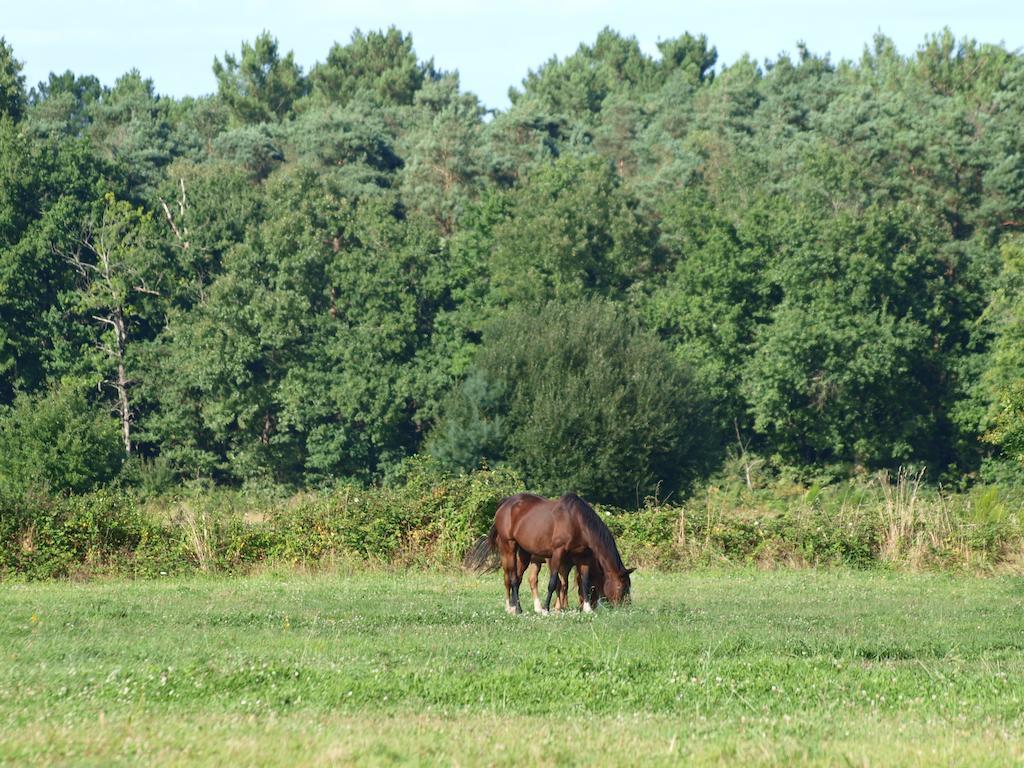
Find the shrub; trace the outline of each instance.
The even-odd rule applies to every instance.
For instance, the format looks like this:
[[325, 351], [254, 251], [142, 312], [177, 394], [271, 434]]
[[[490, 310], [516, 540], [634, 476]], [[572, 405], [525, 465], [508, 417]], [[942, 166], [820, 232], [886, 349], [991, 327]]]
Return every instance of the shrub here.
[[111, 571], [134, 573], [135, 553], [146, 550], [149, 539], [159, 537], [157, 528], [142, 516], [133, 497], [123, 491], [101, 489], [94, 492], [65, 497], [36, 493], [0, 497], [0, 575], [20, 574], [29, 578], [48, 578], [66, 576], [79, 569], [95, 572]]
[[33, 488], [82, 493], [108, 482], [118, 474], [124, 456], [116, 420], [88, 402], [81, 385], [68, 383], [37, 396], [18, 395], [12, 406], [0, 410], [0, 492], [15, 497]]
[[1017, 461], [1024, 463], [1024, 381], [1017, 381], [1004, 391], [994, 418], [994, 428], [986, 434], [985, 439], [999, 446], [1006, 455]]
[[596, 500], [630, 507], [662, 486], [669, 492], [691, 480], [707, 459], [706, 446], [710, 444], [703, 400], [693, 386], [689, 373], [656, 337], [644, 331], [614, 303], [601, 300], [555, 301], [542, 306], [510, 309], [487, 330], [472, 373], [449, 398], [442, 422], [430, 442], [432, 453], [457, 470], [469, 471], [485, 463], [512, 467], [532, 487], [553, 496], [571, 490]]

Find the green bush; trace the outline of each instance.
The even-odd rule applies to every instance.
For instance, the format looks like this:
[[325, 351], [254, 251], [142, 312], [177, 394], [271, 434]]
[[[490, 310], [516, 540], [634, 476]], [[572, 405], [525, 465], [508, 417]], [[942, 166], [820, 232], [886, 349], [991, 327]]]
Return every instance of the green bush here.
[[1018, 381], [1004, 389], [995, 414], [993, 430], [986, 434], [985, 439], [1000, 447], [1005, 455], [1024, 464], [1024, 381]]
[[303, 498], [293, 505], [272, 514], [268, 524], [276, 544], [273, 554], [290, 562], [314, 562], [328, 556], [346, 553], [378, 562], [454, 563], [458, 561], [475, 539], [488, 530], [500, 498], [513, 492], [518, 483], [511, 474], [501, 471], [485, 471], [454, 477], [438, 470], [434, 462], [415, 458], [407, 463], [404, 473], [404, 484], [398, 487], [365, 489], [354, 486], [342, 486], [322, 496]]
[[151, 538], [160, 538], [158, 528], [141, 515], [135, 499], [124, 491], [100, 489], [93, 492], [72, 496], [51, 496], [40, 493], [0, 497], [0, 575], [20, 574], [29, 578], [47, 578], [71, 575], [74, 571], [135, 573], [135, 554], [146, 550]]
[[470, 471], [484, 464], [512, 467], [532, 487], [553, 496], [571, 490], [597, 501], [631, 507], [647, 494], [675, 490], [693, 479], [709, 458], [706, 452], [710, 441], [703, 400], [687, 370], [656, 336], [641, 329], [631, 317], [613, 303], [602, 300], [574, 300], [510, 309], [487, 329], [472, 372], [447, 401], [442, 422], [430, 440], [430, 452], [455, 469]]
[[0, 576], [18, 575], [30, 578], [46, 578], [64, 575], [73, 561], [73, 552], [62, 525], [59, 500], [38, 492], [16, 496], [6, 493], [0, 493]]
[[117, 421], [102, 409], [88, 402], [82, 387], [73, 383], [68, 383], [36, 396], [18, 395], [12, 406], [0, 409], [0, 492], [16, 496], [32, 488], [81, 493], [108, 482], [119, 473], [124, 455]]

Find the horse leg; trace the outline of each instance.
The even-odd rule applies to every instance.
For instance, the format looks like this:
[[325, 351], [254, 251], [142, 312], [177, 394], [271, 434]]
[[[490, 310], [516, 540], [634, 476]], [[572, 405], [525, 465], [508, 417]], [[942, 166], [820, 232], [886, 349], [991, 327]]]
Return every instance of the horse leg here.
[[569, 572], [571, 568], [571, 564], [567, 561], [563, 561], [559, 574], [559, 582], [558, 611], [565, 611], [567, 608], [567, 600], [569, 577]]
[[546, 600], [545, 605], [546, 610], [550, 610], [552, 597], [556, 590], [560, 589], [560, 571], [562, 566], [563, 552], [559, 550], [555, 550], [549, 560], [549, 565], [550, 575]]
[[580, 562], [577, 566], [577, 582], [579, 590], [580, 603], [584, 612], [588, 613], [594, 611], [590, 601], [591, 584], [590, 577], [590, 570], [588, 565]]
[[[506, 612], [511, 614], [520, 612], [518, 608], [518, 584], [516, 580], [517, 560], [514, 542], [499, 540], [498, 544], [500, 560], [503, 571], [506, 591]], [[513, 602], [513, 595], [516, 596]]]
[[535, 612], [543, 615], [547, 613], [544, 609], [539, 598], [538, 587], [538, 583], [541, 564], [539, 561], [532, 561], [528, 570], [529, 574], [529, 582], [534, 605]]
[[513, 579], [511, 586], [513, 610], [517, 614], [522, 613], [519, 597], [519, 590], [523, 576], [530, 562], [531, 555], [520, 547], [516, 546], [515, 549], [514, 570]]

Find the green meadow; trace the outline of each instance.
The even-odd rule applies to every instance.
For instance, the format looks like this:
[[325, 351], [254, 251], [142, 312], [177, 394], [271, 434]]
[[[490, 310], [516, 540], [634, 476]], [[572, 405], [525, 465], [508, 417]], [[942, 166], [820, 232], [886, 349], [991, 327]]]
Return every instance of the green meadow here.
[[1024, 581], [1014, 577], [975, 577], [848, 570], [770, 571], [732, 569], [636, 574], [633, 605], [623, 609], [547, 616], [506, 616], [500, 577], [389, 571], [298, 575], [291, 573], [137, 581], [6, 583], [0, 595], [0, 762], [9, 764], [406, 765], [726, 764], [781, 765], [1010, 765], [1024, 762]]

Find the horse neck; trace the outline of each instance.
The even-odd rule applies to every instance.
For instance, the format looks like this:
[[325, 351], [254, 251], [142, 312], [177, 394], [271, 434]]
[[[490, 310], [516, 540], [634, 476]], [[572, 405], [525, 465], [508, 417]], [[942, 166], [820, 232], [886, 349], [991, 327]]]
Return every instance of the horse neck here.
[[610, 547], [605, 545], [605, 543], [599, 540], [590, 542], [590, 548], [595, 559], [607, 578], [613, 575], [617, 576], [623, 569], [621, 558], [614, 546]]

